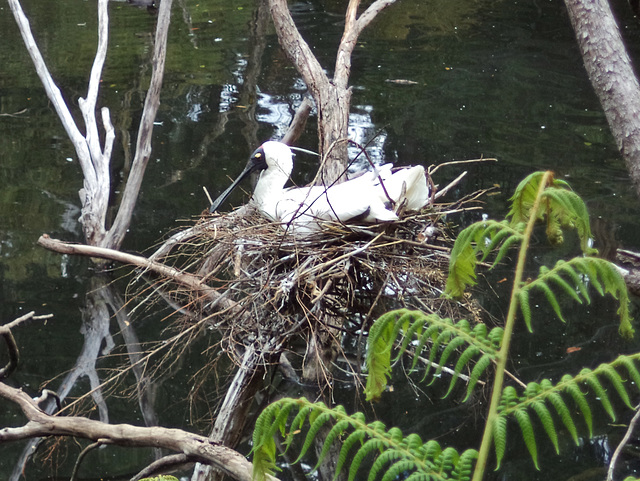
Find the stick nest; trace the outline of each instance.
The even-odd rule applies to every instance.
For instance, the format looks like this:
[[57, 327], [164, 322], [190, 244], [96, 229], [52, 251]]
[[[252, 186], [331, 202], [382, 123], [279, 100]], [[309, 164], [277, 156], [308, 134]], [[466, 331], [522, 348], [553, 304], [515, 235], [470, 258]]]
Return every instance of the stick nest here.
[[446, 279], [449, 244], [439, 207], [433, 206], [419, 214], [405, 217], [398, 222], [363, 226], [347, 226], [328, 222], [319, 233], [302, 237], [293, 235], [281, 226], [265, 219], [250, 205], [223, 216], [205, 216], [190, 228], [177, 234], [154, 254], [179, 270], [196, 275], [210, 290], [206, 297], [168, 279], [163, 288], [181, 308], [195, 313], [197, 318], [222, 331], [230, 349], [242, 345], [260, 346], [260, 350], [277, 353], [292, 335], [310, 330], [316, 333], [329, 330], [355, 333], [367, 329], [367, 323], [382, 313], [394, 308], [408, 306], [449, 317], [460, 314], [461, 304], [441, 297]]

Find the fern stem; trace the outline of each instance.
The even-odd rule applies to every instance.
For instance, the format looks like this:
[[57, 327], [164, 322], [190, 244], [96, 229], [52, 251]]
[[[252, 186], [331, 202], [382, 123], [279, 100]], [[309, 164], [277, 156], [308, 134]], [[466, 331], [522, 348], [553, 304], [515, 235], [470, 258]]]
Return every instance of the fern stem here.
[[552, 182], [553, 172], [546, 171], [540, 183], [535, 201], [532, 207], [519, 251], [507, 317], [505, 324], [502, 345], [497, 357], [497, 363], [489, 411], [472, 481], [481, 481], [486, 469], [488, 456], [493, 438], [493, 427], [498, 418], [498, 409], [501, 397], [505, 372], [518, 304], [518, 294], [521, 288], [528, 248], [535, 223], [538, 218], [537, 214], [545, 188]]

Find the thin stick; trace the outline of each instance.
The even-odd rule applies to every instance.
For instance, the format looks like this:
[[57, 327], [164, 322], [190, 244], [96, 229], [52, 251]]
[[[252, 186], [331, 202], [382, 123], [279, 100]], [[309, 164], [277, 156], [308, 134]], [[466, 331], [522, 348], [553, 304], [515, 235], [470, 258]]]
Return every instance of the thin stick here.
[[606, 478], [607, 481], [613, 481], [613, 477], [615, 472], [616, 466], [618, 459], [621, 454], [624, 447], [625, 447], [634, 431], [636, 425], [640, 419], [640, 405], [635, 407], [636, 413], [632, 419], [625, 434], [623, 438], [617, 447], [613, 455], [612, 455]]
[[481, 158], [479, 159], [473, 159], [458, 161], [452, 161], [439, 164], [432, 169], [429, 169], [429, 174], [432, 175], [439, 169], [446, 166], [466, 164], [476, 163], [489, 162], [496, 162], [499, 160], [496, 158]]

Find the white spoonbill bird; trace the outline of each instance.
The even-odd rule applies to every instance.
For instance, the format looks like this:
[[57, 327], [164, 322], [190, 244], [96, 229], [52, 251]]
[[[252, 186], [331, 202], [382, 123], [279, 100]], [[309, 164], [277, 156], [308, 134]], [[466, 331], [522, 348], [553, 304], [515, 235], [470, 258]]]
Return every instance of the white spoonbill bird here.
[[405, 167], [392, 172], [392, 164], [387, 164], [353, 179], [341, 183], [328, 186], [316, 186], [284, 189], [293, 168], [292, 150], [285, 144], [275, 141], [268, 141], [255, 150], [242, 173], [211, 205], [210, 212], [214, 212], [240, 182], [252, 171], [260, 170], [259, 178], [253, 193], [253, 200], [262, 214], [274, 221], [282, 223], [285, 228], [290, 228], [299, 233], [318, 231], [321, 221], [338, 221], [343, 223], [356, 220], [368, 223], [373, 223], [398, 220], [397, 211], [403, 204], [406, 211], [417, 211], [427, 205], [430, 199], [430, 190], [423, 166]]

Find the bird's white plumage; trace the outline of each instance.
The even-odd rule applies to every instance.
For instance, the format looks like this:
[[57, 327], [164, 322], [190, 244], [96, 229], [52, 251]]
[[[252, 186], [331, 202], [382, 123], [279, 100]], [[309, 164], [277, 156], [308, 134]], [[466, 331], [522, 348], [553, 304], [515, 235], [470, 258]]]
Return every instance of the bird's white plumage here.
[[318, 186], [284, 189], [285, 184], [288, 180], [293, 168], [292, 152], [288, 146], [280, 142], [268, 141], [255, 152], [252, 159], [259, 159], [263, 168], [253, 193], [253, 201], [264, 215], [299, 233], [317, 231], [321, 221], [333, 221], [346, 222], [356, 219], [369, 223], [392, 221], [399, 219], [396, 213], [401, 204], [406, 211], [416, 211], [427, 205], [430, 199], [430, 192], [424, 168], [420, 166], [403, 168], [394, 172], [390, 164], [385, 165], [354, 179], [327, 187]]

